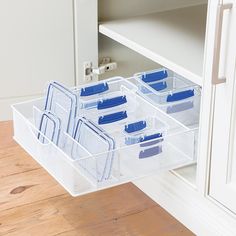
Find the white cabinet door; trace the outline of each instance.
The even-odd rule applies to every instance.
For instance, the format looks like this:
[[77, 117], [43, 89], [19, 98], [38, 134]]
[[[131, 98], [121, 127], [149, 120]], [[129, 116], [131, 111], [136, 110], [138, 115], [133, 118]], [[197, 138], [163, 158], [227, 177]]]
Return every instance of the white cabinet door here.
[[0, 27], [1, 31], [0, 42], [0, 100], [4, 100], [15, 97], [24, 97], [39, 94], [44, 90], [46, 82], [50, 80], [57, 80], [69, 85], [73, 85], [75, 80], [74, 59], [74, 40], [73, 17], [73, 0], [0, 0]]
[[[232, 211], [236, 213], [236, 81], [236, 14], [236, 0], [233, 1], [233, 8], [230, 10], [225, 10], [223, 15], [224, 19], [223, 23], [222, 40], [222, 49], [220, 55], [220, 69], [219, 76], [225, 75], [226, 82], [215, 86], [215, 102], [213, 131], [212, 152], [210, 186], [210, 194], [212, 197]], [[225, 1], [224, 3], [229, 3]]]

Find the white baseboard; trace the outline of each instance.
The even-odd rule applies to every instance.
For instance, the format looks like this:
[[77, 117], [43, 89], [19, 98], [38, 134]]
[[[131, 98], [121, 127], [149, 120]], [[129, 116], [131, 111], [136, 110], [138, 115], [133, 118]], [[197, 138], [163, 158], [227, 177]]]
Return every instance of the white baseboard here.
[[193, 232], [197, 235], [202, 236], [236, 236], [236, 216], [234, 216], [225, 211], [209, 199], [200, 195], [197, 190], [193, 188], [184, 182], [175, 175], [170, 172], [163, 172], [163, 173], [153, 176], [135, 181], [134, 184], [150, 197]]

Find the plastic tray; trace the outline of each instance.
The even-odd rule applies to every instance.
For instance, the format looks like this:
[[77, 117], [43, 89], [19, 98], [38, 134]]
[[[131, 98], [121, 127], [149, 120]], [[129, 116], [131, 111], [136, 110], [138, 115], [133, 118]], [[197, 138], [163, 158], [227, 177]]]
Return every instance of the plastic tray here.
[[[162, 111], [137, 94], [132, 85], [130, 90], [137, 104], [137, 109], [131, 110], [127, 118], [107, 124], [99, 124], [99, 117], [102, 115], [95, 109], [91, 109], [87, 115], [86, 119], [91, 121], [95, 126], [100, 128], [95, 132], [102, 136], [106, 135], [113, 139], [115, 146], [106, 148], [104, 140], [104, 148], [100, 149], [94, 146], [98, 139], [91, 139], [96, 136], [86, 136], [86, 143], [62, 130], [60, 133], [61, 146], [56, 145], [55, 141], [51, 139], [51, 135], [46, 133], [39, 129], [39, 122], [42, 116], [45, 98], [38, 99], [18, 104], [12, 106], [13, 110], [14, 128], [14, 137], [17, 142], [37, 161], [72, 195], [76, 196], [106, 188], [120, 184], [164, 170], [168, 170], [195, 162], [195, 153], [196, 136], [197, 130], [190, 130], [180, 125]], [[127, 145], [125, 141], [126, 136], [124, 130], [126, 124], [141, 119], [148, 119], [151, 117], [158, 117], [161, 126], [163, 125], [167, 129], [163, 136], [156, 136], [150, 140], [141, 139], [139, 143]], [[159, 126], [154, 125], [150, 125], [149, 134], [154, 133], [153, 130], [160, 132]], [[121, 88], [120, 84], [124, 82], [117, 80], [114, 84], [114, 88]], [[106, 171], [105, 176], [102, 170], [105, 166]], [[79, 87], [77, 91], [82, 90]]]

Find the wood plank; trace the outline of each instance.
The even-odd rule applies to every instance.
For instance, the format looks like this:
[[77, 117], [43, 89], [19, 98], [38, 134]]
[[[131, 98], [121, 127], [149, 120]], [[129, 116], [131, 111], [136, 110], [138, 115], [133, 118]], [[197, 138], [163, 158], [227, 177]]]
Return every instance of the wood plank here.
[[0, 178], [5, 177], [9, 175], [11, 175], [41, 168], [40, 165], [35, 162], [29, 154], [22, 149], [13, 139], [13, 128], [12, 121], [7, 121], [5, 122], [0, 122], [0, 165], [1, 169], [0, 174]]
[[[76, 198], [73, 198], [68, 195], [59, 196], [41, 201], [37, 203], [29, 204], [8, 210], [4, 211], [0, 214], [0, 223], [1, 225], [0, 234], [19, 235], [36, 235], [37, 231], [45, 233], [42, 235], [160, 235], [173, 236], [178, 235], [189, 236], [193, 235], [192, 233], [166, 212], [158, 205], [150, 199], [131, 183]], [[40, 231], [41, 226], [45, 226], [44, 231]]]
[[65, 218], [75, 229], [58, 234], [64, 236], [83, 235], [87, 236], [98, 235], [145, 235], [156, 236], [160, 235], [173, 236], [181, 235], [186, 236], [193, 236], [192, 232], [179, 223], [175, 218], [170, 215], [163, 209], [144, 194], [132, 184], [128, 183], [120, 186], [95, 193], [83, 196], [71, 202], [68, 198], [64, 197], [65, 201], [61, 201], [62, 197], [58, 203], [54, 198], [52, 204], [55, 205], [62, 210], [63, 206], [64, 206], [63, 214]]
[[182, 225], [179, 222], [158, 206], [154, 206], [156, 207], [149, 208], [138, 213], [129, 215], [119, 218], [115, 218], [109, 221], [105, 222], [101, 224], [93, 225], [89, 227], [82, 228], [78, 228], [74, 230], [58, 234], [58, 235], [63, 236], [71, 236], [82, 235], [86, 236], [101, 235], [109, 236], [110, 235], [118, 236], [122, 235], [139, 236], [185, 236], [193, 236], [194, 234]]
[[90, 227], [97, 224], [108, 221], [114, 218], [119, 218], [130, 214], [134, 214], [144, 210], [148, 208], [158, 205], [136, 187], [132, 183], [126, 184], [101, 191], [75, 198], [62, 197], [58, 199], [54, 198], [51, 202], [54, 206], [62, 212], [64, 216], [71, 225], [76, 228]]
[[77, 235], [81, 236], [118, 235], [143, 236], [147, 235], [175, 236], [179, 235], [184, 236], [192, 236], [193, 234], [157, 204], [131, 183], [125, 184], [120, 186], [75, 198], [66, 193], [64, 189], [22, 149], [12, 140], [12, 122], [0, 122], [0, 182], [0, 235], [16, 236], [47, 235], [51, 236], [55, 235], [70, 236]]
[[41, 168], [40, 165], [35, 162], [30, 155], [26, 153], [21, 147], [17, 146], [13, 146], [8, 148], [0, 149], [0, 165], [1, 167], [0, 178], [15, 174], [33, 170]]
[[0, 149], [10, 147], [15, 146], [18, 144], [13, 140], [12, 136], [13, 138], [13, 130], [12, 121], [3, 121], [5, 122], [0, 122]]
[[25, 172], [15, 175], [5, 177], [0, 179], [0, 211], [27, 204], [60, 195], [65, 194], [65, 190], [43, 169], [38, 169], [31, 171]]
[[67, 231], [73, 229], [58, 210], [50, 204], [49, 200], [45, 200], [37, 203], [30, 204], [4, 211], [0, 212], [0, 235], [5, 235], [5, 234], [13, 236], [40, 235], [46, 235], [48, 236]]
[[[48, 199], [35, 203], [29, 204], [3, 211], [0, 214], [0, 235], [8, 233], [12, 233], [9, 235], [15, 235], [16, 231], [20, 236], [27, 232], [25, 235], [34, 235], [33, 233], [43, 225], [47, 225], [50, 222], [54, 222], [60, 230], [55, 227], [54, 235], [60, 232], [65, 232], [76, 228], [90, 227], [96, 224], [100, 224], [113, 218], [118, 218], [128, 214], [134, 213], [147, 208], [155, 206], [157, 204], [151, 200], [132, 184], [125, 185], [91, 194], [86, 195], [78, 198], [74, 198], [68, 195], [64, 195]], [[126, 199], [131, 203], [125, 207], [126, 203], [124, 199], [124, 194], [126, 194]], [[45, 235], [51, 235], [50, 231]], [[110, 202], [109, 199], [113, 199]]]

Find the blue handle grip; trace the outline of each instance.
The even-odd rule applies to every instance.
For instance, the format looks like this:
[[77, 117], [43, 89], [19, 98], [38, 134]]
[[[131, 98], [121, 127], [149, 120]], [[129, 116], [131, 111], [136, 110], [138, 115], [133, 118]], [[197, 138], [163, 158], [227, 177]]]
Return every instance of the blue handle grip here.
[[164, 135], [161, 133], [155, 133], [157, 134], [148, 135], [144, 137], [140, 138], [140, 142], [143, 142], [155, 139], [160, 138]]
[[155, 72], [148, 74], [146, 74], [142, 75], [142, 81], [146, 83], [153, 82], [167, 78], [168, 76], [167, 70], [162, 70], [160, 71]]
[[175, 93], [172, 94], [167, 96], [167, 102], [173, 102], [185, 99], [191, 97], [195, 96], [194, 95], [194, 89], [190, 90], [187, 90]]
[[162, 153], [162, 146], [157, 146], [141, 151], [139, 154], [139, 159], [142, 159], [157, 155], [161, 153]]
[[121, 105], [127, 103], [127, 101], [126, 96], [120, 96], [118, 97], [117, 97], [109, 99], [105, 99], [101, 101], [98, 102], [97, 109], [100, 110], [109, 108]]
[[92, 86], [86, 87], [81, 89], [81, 93], [80, 96], [89, 96], [101, 93], [106, 91], [110, 88], [109, 87], [107, 83], [100, 83], [102, 84], [97, 84]]
[[127, 112], [125, 111], [121, 111], [123, 112], [119, 112], [103, 116], [100, 116], [98, 122], [99, 125], [107, 124], [119, 121], [127, 118]]
[[130, 133], [142, 130], [142, 129], [146, 128], [146, 121], [141, 121], [133, 123], [132, 123], [125, 126], [125, 131], [128, 133]]
[[165, 82], [159, 82], [154, 84], [150, 84], [148, 85], [154, 89], [154, 90], [159, 91], [163, 90], [167, 88], [167, 83]]
[[161, 142], [165, 139], [162, 138], [157, 140], [152, 140], [148, 142], [141, 143], [140, 146], [141, 147], [145, 147], [152, 146]]

